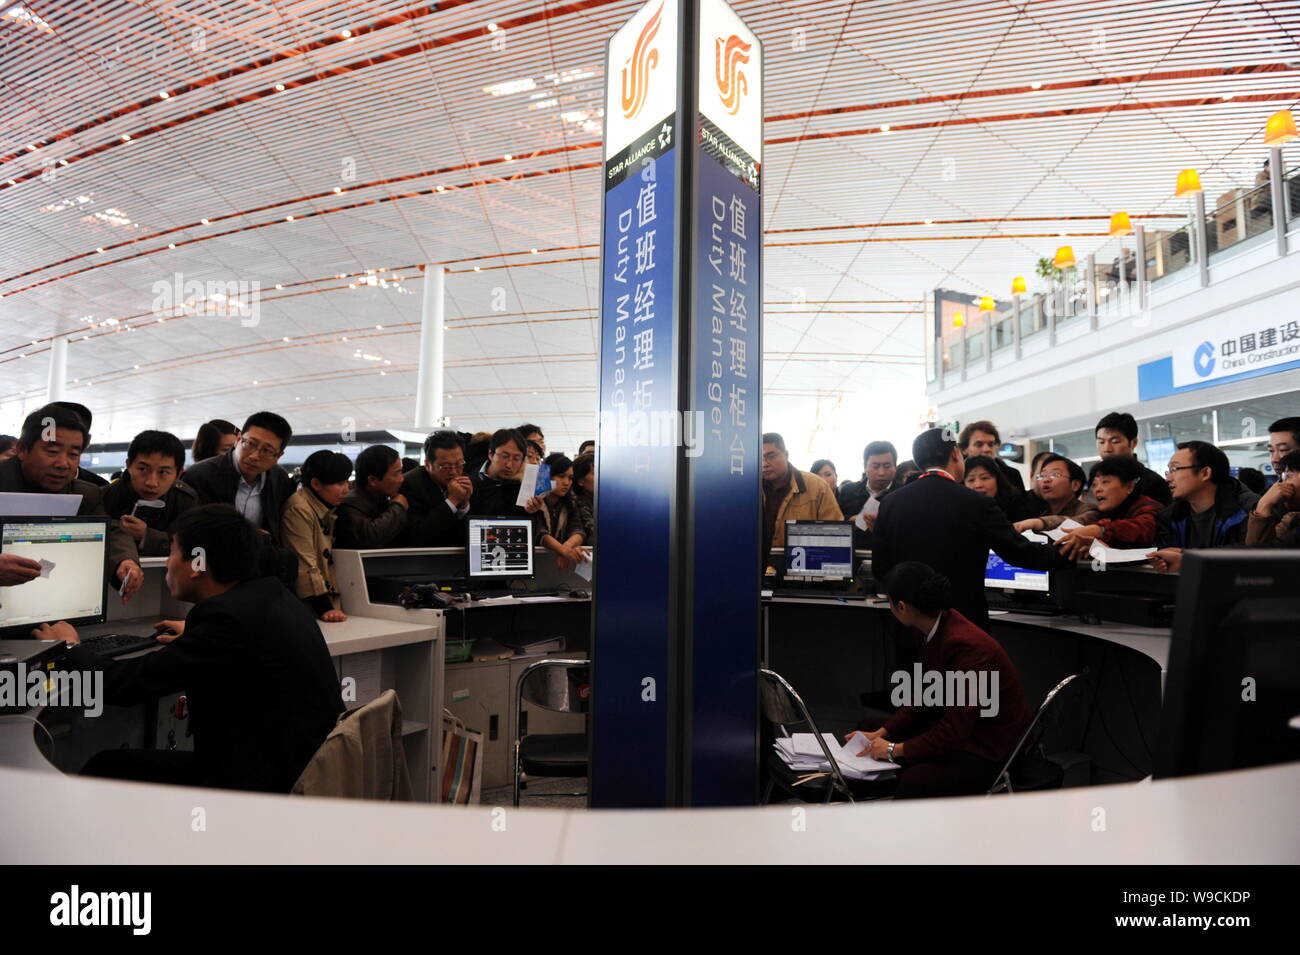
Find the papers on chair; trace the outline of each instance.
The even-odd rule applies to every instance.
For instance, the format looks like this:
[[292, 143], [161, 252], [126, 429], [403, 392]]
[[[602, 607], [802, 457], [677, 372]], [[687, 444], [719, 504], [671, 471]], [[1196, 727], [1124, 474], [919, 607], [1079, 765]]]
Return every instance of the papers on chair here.
[[1089, 555], [1093, 560], [1092, 568], [1097, 571], [1104, 571], [1109, 564], [1118, 564], [1143, 562], [1158, 549], [1154, 547], [1130, 548], [1112, 548], [1103, 544], [1098, 540], [1093, 540], [1089, 550]]
[[[897, 770], [897, 764], [857, 755], [869, 742], [863, 734], [856, 732], [844, 746], [831, 734], [825, 733], [821, 736], [846, 779], [872, 780]], [[801, 772], [830, 772], [830, 765], [812, 733], [797, 733], [790, 737], [774, 739], [774, 749], [792, 771]]]
[[0, 516], [73, 516], [77, 514], [82, 500], [82, 494], [33, 493], [19, 492], [1, 492], [0, 497]]

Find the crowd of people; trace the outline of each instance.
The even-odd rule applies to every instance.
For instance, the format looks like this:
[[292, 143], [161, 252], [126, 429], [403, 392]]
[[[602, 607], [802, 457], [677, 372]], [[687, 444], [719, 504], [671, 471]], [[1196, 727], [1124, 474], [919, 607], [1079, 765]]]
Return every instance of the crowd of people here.
[[[1240, 468], [1234, 477], [1226, 452], [1207, 441], [1194, 440], [1178, 443], [1162, 475], [1144, 465], [1137, 456], [1140, 429], [1131, 413], [1112, 412], [1099, 419], [1094, 430], [1098, 455], [1088, 471], [1066, 455], [1043, 450], [1031, 460], [1028, 490], [1020, 472], [996, 454], [1003, 442], [997, 426], [989, 421], [976, 421], [964, 427], [954, 441], [962, 459], [957, 481], [994, 501], [998, 512], [1016, 532], [1047, 532], [1070, 526], [1056, 546], [1065, 558], [1085, 556], [1094, 540], [1115, 548], [1158, 547], [1150, 562], [1160, 571], [1177, 571], [1183, 549], [1234, 546], [1300, 546], [1300, 416], [1280, 419], [1269, 426], [1268, 449], [1274, 478], [1271, 483], [1258, 469]], [[881, 502], [935, 466], [912, 460], [900, 462], [893, 443], [874, 440], [864, 448], [862, 478], [839, 482], [834, 462], [820, 458], [805, 472], [791, 465], [782, 435], [770, 432], [763, 437], [764, 553], [783, 544], [783, 525], [786, 520], [854, 520], [856, 547], [872, 550]]]
[[[170, 554], [171, 529], [182, 515], [203, 505], [228, 504], [259, 532], [258, 566], [261, 575], [280, 577], [322, 622], [345, 621], [333, 570], [332, 549], [465, 546], [469, 516], [526, 517], [533, 521], [537, 543], [553, 552], [561, 569], [589, 560], [587, 548], [594, 543], [594, 441], [584, 442], [575, 458], [560, 452], [547, 453], [545, 434], [534, 423], [472, 435], [448, 430], [432, 432], [423, 443], [423, 463], [405, 459], [390, 445], [367, 446], [353, 459], [327, 448], [312, 453], [292, 475], [279, 464], [294, 434], [287, 419], [269, 410], [250, 415], [241, 427], [220, 418], [202, 424], [194, 440], [188, 465], [184, 444], [174, 433], [142, 430], [128, 445], [124, 470], [110, 481], [81, 466], [81, 456], [91, 441], [92, 412], [83, 405], [56, 401], [28, 414], [17, 437], [0, 439], [0, 492], [80, 493], [79, 514], [111, 517], [109, 550], [111, 580], [128, 601], [143, 581], [139, 558]], [[0, 554], [0, 587], [21, 584], [39, 575], [39, 565], [18, 556]], [[527, 463], [548, 465], [551, 485], [540, 494], [520, 495], [520, 481]]]

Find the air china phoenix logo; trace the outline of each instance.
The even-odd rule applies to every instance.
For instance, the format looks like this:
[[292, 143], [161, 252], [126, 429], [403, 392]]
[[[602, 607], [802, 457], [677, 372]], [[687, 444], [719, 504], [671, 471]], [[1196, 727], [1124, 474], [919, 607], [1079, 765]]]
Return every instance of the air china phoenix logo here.
[[744, 42], [740, 36], [734, 34], [724, 40], [720, 37], [715, 38], [715, 77], [721, 102], [731, 115], [737, 114], [741, 105], [741, 99], [748, 91], [748, 85], [745, 73], [740, 70], [741, 65], [749, 62], [752, 44]]
[[649, 89], [650, 72], [659, 62], [659, 51], [652, 45], [661, 23], [663, 8], [662, 3], [642, 28], [632, 54], [622, 67], [622, 83], [621, 104], [625, 118], [632, 119], [638, 115], [646, 101]]

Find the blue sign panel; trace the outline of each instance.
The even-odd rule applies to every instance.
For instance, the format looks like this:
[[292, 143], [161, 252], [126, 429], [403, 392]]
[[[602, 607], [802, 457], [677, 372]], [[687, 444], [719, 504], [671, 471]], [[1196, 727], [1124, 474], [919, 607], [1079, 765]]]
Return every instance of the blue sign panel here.
[[676, 628], [670, 625], [670, 524], [678, 474], [677, 393], [673, 371], [676, 342], [675, 290], [676, 202], [674, 128], [671, 116], [608, 162], [602, 242], [602, 282], [597, 520], [600, 544], [595, 567], [591, 773], [591, 805], [602, 807], [664, 806], [668, 800], [669, 638]]
[[692, 407], [697, 420], [698, 446], [691, 449], [691, 610], [690, 802], [695, 806], [752, 804], [757, 784], [757, 672], [760, 631], [759, 581], [761, 536], [761, 360], [762, 278], [760, 268], [762, 224], [756, 165], [708, 119], [700, 115], [695, 150], [696, 186], [692, 361]]

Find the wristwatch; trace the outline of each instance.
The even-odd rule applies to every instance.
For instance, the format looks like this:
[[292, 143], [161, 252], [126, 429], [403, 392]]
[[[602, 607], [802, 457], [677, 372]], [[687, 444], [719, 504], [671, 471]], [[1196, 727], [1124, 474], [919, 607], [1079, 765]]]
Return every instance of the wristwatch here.
[[888, 742], [886, 750], [886, 757], [888, 761], [893, 761], [893, 757], [894, 749], [896, 744], [893, 742]]

